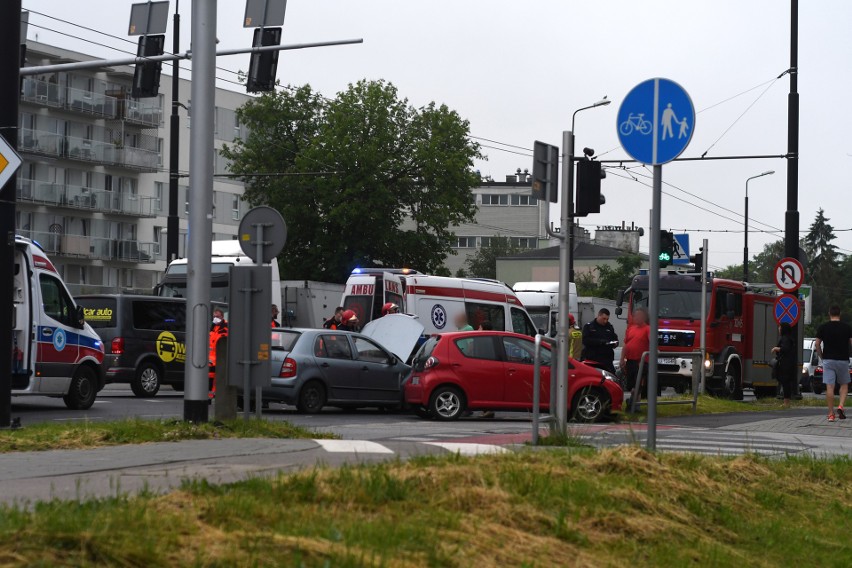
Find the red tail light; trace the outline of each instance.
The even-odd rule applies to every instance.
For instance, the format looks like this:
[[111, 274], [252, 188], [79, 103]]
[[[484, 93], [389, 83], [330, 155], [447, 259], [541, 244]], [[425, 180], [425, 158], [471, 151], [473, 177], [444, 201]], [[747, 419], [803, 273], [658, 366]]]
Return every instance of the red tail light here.
[[111, 353], [119, 355], [124, 353], [124, 339], [121, 337], [115, 337], [111, 343]]
[[279, 378], [292, 378], [296, 376], [297, 372], [297, 365], [296, 361], [288, 357], [282, 364], [279, 374]]
[[430, 356], [426, 361], [424, 365], [424, 370], [432, 369], [433, 368], [437, 366], [440, 362], [436, 357], [432, 356]]
[[822, 366], [817, 366], [815, 369], [815, 373], [823, 373], [823, 369]]

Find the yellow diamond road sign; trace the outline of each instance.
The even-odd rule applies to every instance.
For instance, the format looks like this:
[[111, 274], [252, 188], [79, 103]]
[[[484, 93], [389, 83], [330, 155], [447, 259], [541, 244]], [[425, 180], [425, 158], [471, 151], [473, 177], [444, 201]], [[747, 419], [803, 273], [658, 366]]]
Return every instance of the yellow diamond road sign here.
[[4, 186], [19, 168], [22, 162], [20, 157], [6, 141], [3, 137], [0, 137], [0, 189]]

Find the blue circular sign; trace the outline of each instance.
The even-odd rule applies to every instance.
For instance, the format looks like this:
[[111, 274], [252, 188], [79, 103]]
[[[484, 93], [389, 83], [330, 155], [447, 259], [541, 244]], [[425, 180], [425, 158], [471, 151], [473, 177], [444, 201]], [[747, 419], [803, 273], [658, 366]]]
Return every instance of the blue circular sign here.
[[784, 294], [777, 297], [774, 306], [774, 315], [775, 319], [778, 324], [786, 323], [792, 326], [796, 325], [800, 317], [800, 307], [798, 298], [790, 294]]
[[693, 134], [695, 125], [695, 111], [691, 99], [685, 90], [676, 82], [662, 78], [654, 78], [640, 83], [629, 92], [621, 104], [617, 117], [617, 129], [620, 142], [625, 151], [636, 160], [647, 165], [659, 165], [672, 161], [682, 153], [689, 143]]

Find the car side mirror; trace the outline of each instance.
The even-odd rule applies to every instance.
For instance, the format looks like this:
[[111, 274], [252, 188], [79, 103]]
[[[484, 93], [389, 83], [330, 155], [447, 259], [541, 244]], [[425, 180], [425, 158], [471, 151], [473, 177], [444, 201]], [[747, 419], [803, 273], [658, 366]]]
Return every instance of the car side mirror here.
[[616, 316], [621, 316], [623, 311], [621, 306], [619, 305], [618, 304], [615, 308], [615, 312]]
[[75, 315], [76, 313], [77, 327], [81, 329], [85, 327], [85, 317], [84, 310], [82, 306], [78, 306], [77, 305]]
[[620, 314], [619, 310], [624, 301], [625, 291], [626, 290], [622, 289], [618, 291], [616, 302], [616, 314]]

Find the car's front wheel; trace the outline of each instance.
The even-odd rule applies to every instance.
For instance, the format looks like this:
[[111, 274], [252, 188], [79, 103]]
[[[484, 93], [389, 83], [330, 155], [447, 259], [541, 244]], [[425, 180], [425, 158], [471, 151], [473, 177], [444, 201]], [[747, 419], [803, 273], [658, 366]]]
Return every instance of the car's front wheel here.
[[302, 413], [315, 413], [320, 411], [325, 405], [327, 399], [325, 387], [318, 381], [314, 380], [305, 384], [300, 391], [297, 406], [298, 411]]
[[461, 415], [464, 409], [465, 403], [464, 398], [461, 392], [458, 388], [450, 386], [443, 386], [436, 389], [433, 393], [430, 399], [429, 411], [432, 417], [445, 421], [458, 419]]
[[87, 410], [93, 406], [97, 393], [95, 370], [85, 365], [81, 365], [77, 369], [73, 377], [70, 385], [68, 394], [63, 397], [63, 401], [69, 409], [76, 410]]
[[604, 391], [600, 389], [591, 387], [585, 387], [576, 394], [572, 403], [572, 417], [578, 422], [590, 423], [601, 420], [611, 409], [611, 400], [608, 394]]

